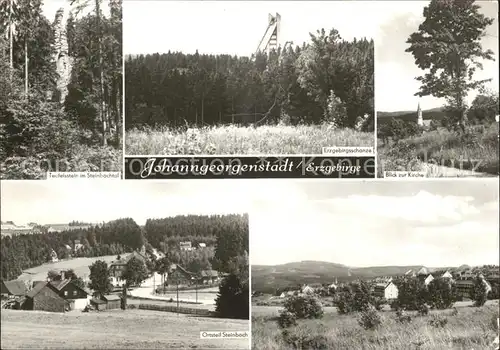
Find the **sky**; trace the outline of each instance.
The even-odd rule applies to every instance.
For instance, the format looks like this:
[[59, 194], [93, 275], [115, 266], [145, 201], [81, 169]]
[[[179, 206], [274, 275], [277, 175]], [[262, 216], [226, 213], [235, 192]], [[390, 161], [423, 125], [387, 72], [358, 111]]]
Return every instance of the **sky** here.
[[169, 216], [188, 214], [205, 214], [248, 213], [246, 195], [248, 189], [230, 180], [218, 181], [211, 180], [154, 182], [145, 181], [96, 180], [70, 180], [26, 181], [1, 181], [1, 221], [12, 221], [19, 225], [34, 222], [40, 224], [63, 224], [75, 221], [97, 223], [123, 218], [132, 218], [140, 225], [144, 224], [148, 218], [163, 218]]
[[282, 180], [267, 188], [269, 192], [255, 199], [254, 208], [250, 214], [250, 263], [258, 265], [274, 265], [307, 260], [323, 261], [343, 264], [353, 267], [401, 265], [423, 265], [431, 267], [470, 265], [499, 264], [498, 180], [453, 180], [440, 181], [364, 181], [290, 181]]
[[[381, 6], [385, 5], [388, 16], [385, 20], [381, 21], [379, 29], [375, 38], [375, 90], [376, 110], [388, 112], [401, 111], [416, 111], [419, 101], [423, 111], [445, 105], [445, 100], [432, 97], [424, 97], [420, 99], [414, 95], [419, 89], [420, 83], [413, 78], [422, 75], [423, 71], [416, 66], [412, 54], [404, 52], [408, 45], [406, 41], [410, 34], [418, 30], [418, 26], [423, 20], [423, 8], [429, 3], [425, 1], [391, 1], [387, 2], [377, 1]], [[487, 16], [495, 19], [494, 23], [486, 29], [486, 35], [482, 40], [483, 49], [491, 49], [495, 54], [496, 60], [484, 62], [484, 70], [475, 74], [475, 79], [494, 78], [486, 87], [498, 92], [499, 81], [498, 58], [499, 51], [498, 42], [498, 1], [476, 1], [481, 7], [480, 12]], [[478, 92], [471, 92], [466, 100], [470, 104]]]
[[376, 9], [373, 2], [355, 1], [349, 2], [333, 1], [329, 2], [271, 1], [192, 1], [188, 2], [168, 1], [126, 0], [123, 5], [124, 31], [124, 54], [132, 54], [161, 53], [171, 51], [180, 51], [194, 54], [197, 49], [200, 53], [227, 54], [235, 54], [239, 56], [249, 56], [254, 53], [267, 28], [269, 14], [279, 13], [281, 18], [280, 42], [282, 46], [287, 41], [293, 41], [294, 46], [310, 40], [309, 33], [324, 28], [327, 32], [334, 26], [343, 38], [351, 40], [355, 37], [371, 37], [377, 26], [373, 16]]

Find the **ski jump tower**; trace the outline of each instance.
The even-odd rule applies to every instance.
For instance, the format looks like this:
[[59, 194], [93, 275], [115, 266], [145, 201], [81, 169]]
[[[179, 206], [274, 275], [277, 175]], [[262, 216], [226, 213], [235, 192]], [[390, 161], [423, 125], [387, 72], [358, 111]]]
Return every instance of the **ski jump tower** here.
[[280, 32], [280, 27], [281, 17], [277, 12], [275, 16], [268, 14], [268, 26], [266, 31], [260, 42], [258, 47], [255, 53], [261, 52], [269, 54], [273, 49], [277, 49], [279, 44]]

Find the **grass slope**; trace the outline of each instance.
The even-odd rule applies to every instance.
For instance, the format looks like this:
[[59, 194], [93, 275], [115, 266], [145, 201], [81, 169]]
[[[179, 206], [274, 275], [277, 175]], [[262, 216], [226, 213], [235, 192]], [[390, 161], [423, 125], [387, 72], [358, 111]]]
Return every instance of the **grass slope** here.
[[61, 270], [73, 269], [77, 276], [82, 277], [90, 274], [89, 266], [93, 264], [96, 260], [102, 260], [109, 264], [112, 261], [116, 259], [116, 255], [109, 255], [107, 256], [94, 257], [86, 258], [87, 257], [76, 258], [60, 261], [53, 263], [48, 263], [35, 267], [25, 270], [21, 276], [17, 279], [26, 280], [31, 280], [36, 281], [41, 280], [45, 280], [49, 271], [54, 270], [58, 271]]
[[192, 129], [182, 133], [168, 129], [143, 131], [133, 130], [127, 132], [126, 142], [126, 153], [136, 155], [183, 155], [218, 154], [222, 155], [243, 154], [255, 155], [270, 154], [321, 154], [322, 147], [339, 146], [349, 146], [374, 147], [374, 132], [361, 132], [349, 129], [343, 129], [333, 130], [327, 124], [316, 126], [263, 126], [255, 128], [251, 127], [223, 126]]
[[210, 331], [249, 331], [249, 321], [198, 317], [174, 314], [174, 313], [143, 310], [113, 310], [96, 313], [73, 312], [65, 314], [33, 311], [1, 310], [1, 338], [2, 348], [7, 349], [19, 348], [26, 349], [85, 349], [168, 349], [189, 348], [248, 349], [249, 343], [248, 339], [200, 339], [200, 332], [205, 330]]
[[[402, 324], [396, 321], [395, 312], [391, 311], [381, 311], [383, 322], [381, 327], [376, 331], [362, 329], [357, 322], [358, 314], [339, 315], [331, 308], [325, 308], [325, 316], [320, 320], [300, 320], [298, 326], [287, 329], [291, 334], [310, 339], [317, 335], [326, 337], [323, 348], [344, 350], [359, 349], [369, 350], [374, 349], [395, 350], [406, 349], [444, 349], [492, 349], [490, 345], [497, 334], [498, 299], [480, 308], [475, 308], [465, 303], [457, 303], [458, 315], [452, 315], [452, 310], [433, 311], [427, 316], [418, 316], [409, 324]], [[259, 310], [256, 314], [252, 309], [252, 348], [259, 349], [280, 349], [291, 348], [283, 340], [275, 319], [279, 308], [273, 307], [255, 307]], [[432, 316], [438, 314], [446, 318], [449, 322], [442, 328], [435, 328], [428, 323]], [[262, 310], [269, 309], [267, 314]]]

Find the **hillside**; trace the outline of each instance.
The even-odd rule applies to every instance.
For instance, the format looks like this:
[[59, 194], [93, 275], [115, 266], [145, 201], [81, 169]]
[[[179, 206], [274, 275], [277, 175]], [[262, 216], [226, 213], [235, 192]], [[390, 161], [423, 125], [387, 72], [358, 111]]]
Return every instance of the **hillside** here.
[[[320, 283], [331, 283], [336, 279], [339, 281], [346, 281], [358, 279], [367, 279], [376, 277], [402, 275], [409, 270], [417, 271], [424, 265], [410, 266], [382, 266], [364, 267], [358, 268], [334, 263], [315, 261], [302, 261], [273, 266], [259, 265], [252, 265], [252, 290], [261, 292], [272, 293], [277, 289], [305, 284]], [[431, 272], [442, 268], [427, 268]]]
[[[376, 115], [377, 115], [377, 121], [378, 125], [382, 124], [388, 121], [393, 118], [397, 118], [406, 121], [415, 121], [416, 123], [417, 118], [417, 114], [416, 110], [414, 111], [404, 111], [388, 112], [378, 111]], [[422, 112], [422, 116], [424, 120], [434, 120], [438, 121], [444, 118], [445, 114], [444, 107], [438, 107], [433, 109], [423, 110]]]

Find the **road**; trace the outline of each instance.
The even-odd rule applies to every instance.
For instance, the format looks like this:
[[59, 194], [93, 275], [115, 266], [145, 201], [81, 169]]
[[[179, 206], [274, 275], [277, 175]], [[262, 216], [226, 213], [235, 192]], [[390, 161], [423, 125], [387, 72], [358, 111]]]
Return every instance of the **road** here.
[[[206, 305], [214, 305], [215, 301], [218, 291], [218, 287], [211, 288], [203, 289], [197, 291], [193, 290], [185, 290], [179, 291], [179, 300], [187, 302], [197, 302]], [[160, 295], [156, 294], [153, 294], [153, 287], [139, 287], [130, 291], [131, 296], [146, 298], [162, 300], [168, 300], [170, 299], [177, 300], [177, 295], [176, 291], [170, 291], [165, 294]]]

